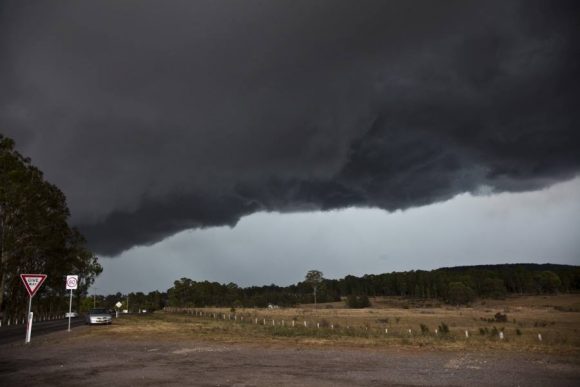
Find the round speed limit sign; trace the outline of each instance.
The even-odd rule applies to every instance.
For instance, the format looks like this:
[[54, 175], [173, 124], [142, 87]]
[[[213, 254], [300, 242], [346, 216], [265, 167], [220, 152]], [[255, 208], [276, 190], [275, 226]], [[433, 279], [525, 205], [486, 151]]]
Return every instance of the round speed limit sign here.
[[68, 290], [72, 290], [77, 289], [78, 283], [78, 276], [76, 275], [67, 275], [66, 282], [66, 289]]

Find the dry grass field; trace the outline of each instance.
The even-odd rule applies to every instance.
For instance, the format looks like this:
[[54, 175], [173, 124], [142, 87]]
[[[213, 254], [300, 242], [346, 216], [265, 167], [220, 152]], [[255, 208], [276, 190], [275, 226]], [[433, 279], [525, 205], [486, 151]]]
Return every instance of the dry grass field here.
[[[315, 346], [373, 347], [400, 346], [449, 350], [498, 350], [580, 354], [580, 295], [559, 295], [555, 296], [533, 296], [511, 297], [504, 300], [485, 300], [468, 307], [452, 307], [432, 301], [421, 301], [398, 298], [379, 298], [372, 300], [372, 307], [364, 309], [346, 309], [342, 303], [322, 304], [315, 309], [311, 304], [296, 308], [253, 309], [206, 308], [174, 310], [139, 316], [127, 316], [117, 321], [108, 330], [94, 330], [92, 334], [116, 336], [122, 338], [157, 337], [178, 340], [190, 338], [232, 343], [253, 343], [261, 345], [287, 344]], [[506, 321], [496, 321], [495, 315], [499, 313], [506, 316]], [[442, 332], [444, 323], [450, 332]]]
[[[548, 297], [521, 297], [481, 302], [468, 308], [455, 308], [433, 302], [391, 298], [374, 299], [372, 308], [359, 310], [347, 309], [340, 303], [294, 308], [235, 310], [206, 308], [123, 316], [106, 326], [78, 326], [70, 332], [64, 330], [34, 337], [33, 344], [13, 343], [0, 347], [0, 379], [3, 385], [21, 385], [33, 380], [39, 385], [76, 386], [81, 381], [88, 386], [138, 385], [142, 386], [223, 385], [267, 386], [276, 385], [324, 386], [429, 385], [510, 386], [576, 386], [580, 377], [580, 295], [561, 295]], [[443, 322], [449, 326], [449, 333], [434, 332]], [[505, 322], [493, 321], [497, 313], [508, 316]], [[499, 331], [504, 332], [504, 339], [499, 339]]]

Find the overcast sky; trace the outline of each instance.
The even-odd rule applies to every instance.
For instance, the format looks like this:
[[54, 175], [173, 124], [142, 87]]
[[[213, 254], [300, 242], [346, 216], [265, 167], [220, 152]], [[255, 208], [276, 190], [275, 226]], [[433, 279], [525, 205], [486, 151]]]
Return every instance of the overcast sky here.
[[0, 4], [0, 132], [15, 139], [20, 150], [67, 194], [72, 223], [81, 229], [107, 270], [97, 284], [103, 291], [167, 289], [179, 277], [237, 282], [241, 284], [290, 283], [300, 280], [307, 269], [318, 268], [330, 277], [455, 265], [513, 262], [578, 263], [580, 140], [579, 120], [580, 76], [578, 5], [577, 1], [417, 2], [269, 1], [5, 1]]

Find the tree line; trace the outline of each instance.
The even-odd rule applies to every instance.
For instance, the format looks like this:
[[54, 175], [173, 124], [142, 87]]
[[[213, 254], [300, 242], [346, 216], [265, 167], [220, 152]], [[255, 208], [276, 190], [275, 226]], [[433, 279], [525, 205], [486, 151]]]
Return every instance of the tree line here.
[[45, 180], [43, 173], [31, 164], [31, 160], [16, 151], [14, 141], [0, 134], [0, 321], [15, 315], [20, 315], [25, 312], [28, 297], [19, 275], [25, 273], [38, 273], [47, 274], [47, 279], [36, 295], [33, 305], [33, 310], [42, 314], [50, 314], [68, 310], [68, 301], [65, 288], [65, 279], [68, 274], [79, 274], [78, 295], [86, 295], [88, 289], [102, 269], [96, 256], [87, 248], [85, 239], [78, 230], [68, 224], [69, 212], [65, 196], [59, 188]]
[[[107, 295], [95, 295], [91, 297], [87, 297], [82, 300], [79, 311], [82, 313], [94, 307], [107, 308], [105, 309], [125, 311], [126, 309], [128, 313], [150, 312], [161, 309], [167, 305], [167, 292], [152, 291], [146, 294], [142, 292], [133, 292], [126, 294], [118, 293]], [[117, 308], [117, 303], [121, 303], [121, 306]]]
[[209, 306], [232, 307], [265, 307], [269, 305], [290, 306], [306, 303], [313, 303], [315, 295], [318, 302], [332, 302], [346, 299], [351, 306], [368, 306], [365, 297], [388, 296], [400, 296], [414, 298], [438, 299], [451, 304], [466, 304], [477, 298], [502, 298], [511, 294], [553, 294], [559, 292], [576, 292], [580, 290], [580, 267], [575, 266], [548, 264], [505, 264], [444, 268], [428, 271], [416, 271], [396, 272], [358, 277], [349, 275], [341, 279], [321, 279], [314, 288], [307, 274], [305, 280], [294, 285], [283, 287], [272, 285], [241, 288], [234, 283], [223, 284], [206, 281], [197, 282], [187, 278], [178, 279], [167, 292], [167, 305], [175, 307], [200, 307]]

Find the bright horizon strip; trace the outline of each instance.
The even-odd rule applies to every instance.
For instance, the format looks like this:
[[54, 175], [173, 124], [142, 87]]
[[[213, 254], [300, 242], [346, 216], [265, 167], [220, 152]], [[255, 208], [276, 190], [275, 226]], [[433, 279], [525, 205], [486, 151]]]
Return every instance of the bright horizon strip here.
[[448, 201], [391, 213], [378, 209], [350, 208], [336, 211], [281, 214], [277, 213], [258, 213], [242, 218], [234, 228], [218, 227], [183, 231], [153, 245], [135, 247], [114, 258], [100, 258], [104, 271], [94, 284], [105, 294], [134, 292], [165, 291], [172, 286], [174, 281], [184, 277], [197, 281], [233, 282], [243, 287], [273, 284], [285, 286], [302, 281], [307, 271], [313, 269], [322, 271], [325, 278], [342, 278], [347, 275], [379, 274], [393, 271], [430, 270], [442, 267], [511, 263], [537, 263], [580, 264], [580, 201], [580, 177], [539, 191], [478, 196], [461, 194]]

